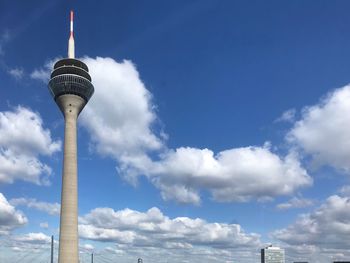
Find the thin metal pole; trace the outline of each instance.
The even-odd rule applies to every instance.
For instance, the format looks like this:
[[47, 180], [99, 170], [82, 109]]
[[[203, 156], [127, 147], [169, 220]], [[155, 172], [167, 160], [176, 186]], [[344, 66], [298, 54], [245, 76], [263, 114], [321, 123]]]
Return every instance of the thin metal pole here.
[[93, 253], [91, 255], [91, 263], [93, 263], [94, 260]]
[[53, 263], [53, 259], [54, 247], [54, 237], [52, 234], [51, 239], [51, 263]]

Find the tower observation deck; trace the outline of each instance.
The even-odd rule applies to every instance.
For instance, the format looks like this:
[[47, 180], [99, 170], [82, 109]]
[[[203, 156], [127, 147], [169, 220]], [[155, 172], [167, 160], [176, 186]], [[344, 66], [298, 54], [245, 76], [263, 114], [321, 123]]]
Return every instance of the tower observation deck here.
[[71, 94], [79, 96], [84, 99], [87, 103], [93, 94], [94, 88], [91, 82], [91, 78], [89, 74], [87, 65], [81, 61], [73, 58], [66, 58], [59, 61], [55, 63], [53, 72], [51, 74], [51, 78], [49, 82], [49, 88], [53, 97], [56, 101], [59, 96], [67, 94]]
[[68, 58], [62, 59], [55, 63], [48, 86], [51, 93], [56, 103], [59, 107], [64, 116], [65, 122], [63, 163], [62, 180], [61, 205], [60, 222], [59, 244], [58, 263], [79, 263], [78, 226], [78, 181], [77, 158], [77, 119], [80, 113], [88, 102], [94, 92], [94, 88], [91, 82], [91, 77], [87, 65], [79, 60], [75, 59], [75, 52], [73, 32], [73, 13], [71, 10], [70, 35], [68, 47]]

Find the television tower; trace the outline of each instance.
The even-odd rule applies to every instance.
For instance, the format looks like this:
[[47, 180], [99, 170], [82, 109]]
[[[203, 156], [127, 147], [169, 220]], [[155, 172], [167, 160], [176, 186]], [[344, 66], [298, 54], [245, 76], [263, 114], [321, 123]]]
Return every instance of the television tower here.
[[68, 58], [62, 59], [55, 63], [48, 86], [51, 93], [54, 99], [64, 116], [65, 122], [64, 144], [63, 163], [62, 181], [61, 204], [58, 263], [79, 263], [78, 228], [78, 214], [77, 161], [77, 119], [80, 113], [93, 94], [94, 90], [86, 64], [76, 59], [75, 58], [73, 27], [73, 10], [70, 13], [70, 34], [68, 46]]

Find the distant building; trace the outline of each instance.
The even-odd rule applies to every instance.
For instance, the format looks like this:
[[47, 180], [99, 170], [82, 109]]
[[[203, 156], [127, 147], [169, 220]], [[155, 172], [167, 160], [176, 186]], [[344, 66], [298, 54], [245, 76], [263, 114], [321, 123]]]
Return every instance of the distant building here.
[[142, 258], [138, 258], [138, 263], [143, 263], [143, 262]]
[[278, 247], [269, 246], [261, 250], [261, 263], [285, 263], [285, 254], [284, 249], [282, 249]]

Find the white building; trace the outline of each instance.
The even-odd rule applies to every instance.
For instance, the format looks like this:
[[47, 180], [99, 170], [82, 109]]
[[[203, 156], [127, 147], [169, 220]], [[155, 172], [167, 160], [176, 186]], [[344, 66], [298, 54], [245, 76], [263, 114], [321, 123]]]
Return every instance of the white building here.
[[285, 250], [278, 247], [269, 246], [261, 250], [261, 263], [285, 263]]

